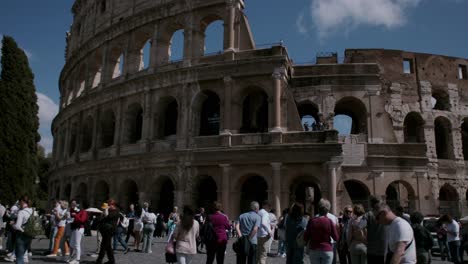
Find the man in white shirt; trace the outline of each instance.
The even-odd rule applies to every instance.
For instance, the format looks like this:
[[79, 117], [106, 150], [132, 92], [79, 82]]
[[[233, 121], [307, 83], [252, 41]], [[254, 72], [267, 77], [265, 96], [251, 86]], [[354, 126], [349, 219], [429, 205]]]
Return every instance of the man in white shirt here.
[[16, 263], [22, 264], [26, 261], [27, 263], [27, 257], [26, 253], [32, 238], [23, 234], [24, 231], [23, 228], [33, 213], [32, 209], [28, 207], [29, 201], [28, 197], [26, 195], [20, 199], [18, 207], [22, 209], [18, 211], [16, 221], [12, 228], [17, 231], [15, 245]]
[[269, 242], [268, 244], [269, 239], [273, 236], [271, 229], [271, 225], [269, 213], [271, 207], [268, 201], [264, 201], [262, 205], [262, 209], [258, 213], [261, 218], [261, 224], [257, 234], [258, 241], [257, 260], [257, 264], [264, 264], [266, 263], [268, 248]]
[[383, 203], [379, 203], [374, 208], [374, 212], [376, 216], [376, 220], [381, 224], [386, 226], [387, 230], [387, 251], [385, 263], [398, 264], [416, 264], [416, 251], [413, 230], [408, 222], [402, 218], [395, 215], [387, 205]]
[[4, 249], [3, 248], [3, 237], [5, 229], [5, 223], [3, 221], [3, 216], [5, 215], [6, 209], [0, 202], [0, 250]]
[[440, 219], [441, 222], [446, 224], [447, 228], [447, 241], [448, 243], [451, 256], [451, 261], [456, 264], [461, 263], [460, 252], [459, 247], [460, 249], [460, 227], [458, 223], [451, 216], [447, 215], [443, 215]]

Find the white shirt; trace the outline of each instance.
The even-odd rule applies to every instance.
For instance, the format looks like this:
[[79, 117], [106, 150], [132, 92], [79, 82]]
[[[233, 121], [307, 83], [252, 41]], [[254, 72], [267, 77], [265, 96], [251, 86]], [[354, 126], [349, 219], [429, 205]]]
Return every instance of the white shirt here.
[[67, 222], [67, 218], [66, 215], [68, 210], [60, 208], [57, 208], [56, 213], [57, 211], [57, 213], [61, 219], [61, 220], [56, 219], [57, 225], [59, 227], [65, 227]]
[[[451, 220], [453, 221], [449, 224], [447, 224], [447, 228], [448, 234], [447, 232], [447, 242], [455, 241], [459, 241], [460, 239], [460, 235], [459, 237], [460, 232], [460, 228], [458, 223], [454, 220]], [[448, 233], [450, 232], [456, 233], [455, 235]]]
[[[338, 225], [338, 218], [334, 215], [330, 213], [327, 213], [326, 217], [327, 215], [327, 219], [328, 218], [334, 223], [335, 227]], [[330, 236], [331, 243], [336, 243], [336, 241], [334, 241]]]
[[0, 229], [4, 228], [3, 217], [5, 215], [6, 209], [3, 205], [0, 204]]
[[155, 224], [156, 222], [156, 215], [154, 213], [150, 213], [146, 212], [143, 217], [143, 221], [147, 224], [149, 223], [150, 224]]
[[33, 210], [30, 208], [25, 208], [22, 210], [18, 211], [18, 214], [16, 222], [13, 226], [13, 229], [23, 232], [24, 232], [23, 228], [22, 228], [26, 223], [30, 217], [33, 213]]
[[387, 251], [388, 249], [393, 252], [397, 251], [396, 250], [397, 243], [404, 241], [408, 245], [410, 242], [411, 244], [405, 251], [405, 253], [401, 260], [401, 264], [416, 264], [416, 250], [413, 231], [410, 225], [407, 221], [400, 217], [396, 217], [387, 228]]
[[269, 214], [265, 209], [261, 209], [258, 213], [260, 215], [261, 219], [261, 224], [257, 234], [258, 237], [264, 237], [268, 236], [271, 232], [271, 227]]

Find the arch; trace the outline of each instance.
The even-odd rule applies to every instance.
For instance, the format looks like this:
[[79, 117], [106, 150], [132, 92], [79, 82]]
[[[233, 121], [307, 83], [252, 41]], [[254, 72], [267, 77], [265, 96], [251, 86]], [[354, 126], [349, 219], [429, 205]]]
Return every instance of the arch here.
[[119, 77], [123, 74], [125, 59], [124, 53], [123, 44], [117, 44], [109, 50], [108, 59], [108, 64], [111, 70], [110, 75], [111, 79], [114, 79]]
[[102, 67], [102, 53], [100, 50], [96, 50], [92, 58], [91, 59], [92, 62], [88, 64], [89, 70], [91, 74], [91, 88], [96, 88], [101, 83]]
[[411, 185], [404, 181], [393, 181], [387, 186], [385, 194], [386, 194], [386, 202], [393, 210], [400, 205], [408, 210], [415, 210], [415, 193]]
[[199, 125], [200, 123], [199, 136], [217, 135], [219, 134], [220, 126], [220, 101], [219, 96], [215, 93], [209, 90], [206, 90], [201, 93], [201, 103]]
[[223, 51], [223, 47], [224, 43], [223, 39], [224, 37], [224, 22], [222, 18], [215, 15], [211, 15], [204, 18], [201, 22], [201, 31], [204, 32], [203, 47], [204, 47], [203, 52], [204, 55]]
[[304, 205], [304, 210], [311, 215], [315, 215], [318, 209], [318, 203], [322, 196], [320, 187], [317, 180], [313, 177], [309, 175], [302, 175], [295, 178], [291, 183], [289, 187], [290, 193], [290, 198], [289, 196], [290, 204], [296, 202], [300, 203]]
[[166, 176], [160, 176], [153, 184], [152, 192], [151, 205], [156, 212], [164, 214], [166, 217], [172, 211], [174, 204], [174, 194], [175, 186], [173, 182], [170, 177]]
[[346, 180], [348, 181], [344, 181], [344, 185], [347, 192], [353, 204], [361, 204], [365, 207], [363, 208], [369, 209], [369, 200], [370, 192], [366, 185], [363, 183], [359, 181], [355, 180]]
[[258, 88], [252, 88], [248, 94], [244, 98], [242, 102], [242, 126], [240, 130], [241, 133], [262, 133], [268, 131], [269, 119], [269, 110], [268, 95], [262, 89]]
[[100, 124], [101, 122], [101, 131], [100, 135], [101, 139], [101, 147], [106, 148], [111, 146], [114, 144], [115, 128], [115, 115], [113, 111], [109, 109], [102, 114]]
[[242, 178], [246, 179], [242, 182], [240, 190], [241, 190], [240, 203], [240, 212], [246, 212], [250, 210], [250, 202], [255, 201], [259, 202], [259, 204], [268, 199], [268, 184], [266, 180], [261, 176], [254, 174], [250, 174], [252, 175], [247, 175]]
[[88, 191], [87, 193], [88, 188], [86, 184], [84, 183], [80, 183], [78, 186], [75, 198], [80, 205], [81, 207], [79, 208], [85, 209], [85, 205], [86, 207], [88, 204]]
[[71, 197], [71, 193], [72, 187], [70, 183], [69, 183], [65, 186], [64, 195], [66, 197], [64, 197], [66, 201], [70, 201]]
[[460, 202], [459, 195], [456, 189], [451, 185], [447, 183], [446, 183], [440, 188], [439, 193], [439, 213], [442, 214], [448, 214], [454, 216], [459, 216], [459, 208]]
[[142, 139], [142, 135], [143, 117], [143, 109], [139, 103], [132, 103], [128, 108], [125, 115], [125, 126], [126, 130], [125, 137], [125, 143], [133, 144]]
[[367, 111], [366, 107], [362, 101], [354, 97], [344, 97], [337, 102], [334, 110], [335, 118], [342, 114], [351, 118], [352, 123], [351, 125], [350, 134], [367, 134]]
[[152, 40], [148, 38], [140, 50], [140, 56], [139, 71], [144, 70], [148, 68], [151, 62], [150, 63], [151, 56], [151, 52]]
[[121, 185], [121, 189], [120, 191], [121, 195], [120, 204], [121, 208], [128, 208], [130, 204], [138, 204], [139, 202], [139, 192], [138, 187], [135, 181], [130, 179], [126, 179]]
[[210, 206], [213, 202], [217, 201], [217, 194], [218, 190], [216, 182], [213, 178], [213, 177], [206, 175], [202, 175], [197, 177], [198, 181], [196, 185], [192, 196], [196, 206], [198, 207], [202, 207], [206, 208]]
[[450, 111], [451, 106], [450, 103], [450, 99], [448, 93], [443, 90], [434, 90], [432, 93], [432, 101], [436, 101], [435, 102], [433, 105], [433, 110]]
[[110, 198], [109, 193], [110, 195], [109, 186], [105, 181], [101, 180], [96, 183], [94, 190], [94, 202], [95, 206], [98, 206], [105, 202]]
[[424, 133], [424, 126], [425, 122], [424, 120], [419, 113], [415, 112], [411, 112], [406, 115], [406, 116], [404, 120], [404, 142], [407, 143], [423, 143], [425, 142]]
[[76, 122], [73, 122], [70, 129], [71, 130], [70, 132], [69, 149], [68, 148], [69, 152], [68, 155], [71, 156], [74, 154], [77, 148], [76, 144], [78, 131], [78, 126]]
[[85, 65], [82, 65], [79, 70], [78, 75], [77, 81], [78, 85], [76, 95], [76, 97], [80, 97], [84, 91], [85, 90], [86, 80], [86, 69]]
[[83, 123], [81, 131], [81, 138], [82, 136], [81, 147], [80, 152], [84, 153], [90, 151], [91, 148], [93, 143], [93, 135], [94, 121], [92, 117], [88, 116]]
[[311, 102], [306, 101], [308, 102], [305, 102], [297, 103], [298, 112], [301, 120], [302, 125], [305, 131], [313, 130], [318, 127], [316, 125], [315, 127], [316, 122], [320, 120], [319, 115], [319, 109], [317, 105]]
[[434, 128], [436, 148], [437, 159], [454, 159], [452, 136], [452, 127], [450, 122], [451, 121], [444, 117], [437, 117], [434, 122]]
[[447, 183], [440, 188], [439, 193], [439, 201], [458, 201], [459, 199], [458, 193], [456, 189], [451, 185]]
[[174, 32], [173, 33], [169, 43], [168, 55], [169, 59], [170, 62], [181, 61], [184, 57], [184, 29], [179, 29]]
[[468, 160], [468, 118], [464, 118], [461, 127], [462, 145], [463, 149], [464, 160]]
[[156, 138], [162, 139], [177, 134], [178, 114], [178, 104], [176, 99], [171, 96], [167, 96], [169, 97], [162, 98], [159, 103], [157, 113], [157, 119], [158, 119], [156, 124], [157, 126], [155, 130], [156, 132]]

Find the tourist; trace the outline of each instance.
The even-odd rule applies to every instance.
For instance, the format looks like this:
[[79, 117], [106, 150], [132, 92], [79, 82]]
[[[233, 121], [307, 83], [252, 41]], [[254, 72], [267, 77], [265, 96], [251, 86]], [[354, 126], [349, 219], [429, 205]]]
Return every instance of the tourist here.
[[118, 244], [119, 244], [123, 247], [124, 251], [124, 254], [128, 253], [129, 249], [127, 244], [123, 238], [123, 236], [126, 232], [126, 228], [123, 224], [124, 217], [125, 217], [123, 213], [120, 212], [116, 227], [116, 228], [113, 239], [113, 249], [116, 250], [118, 249]]
[[142, 209], [143, 213], [149, 212], [150, 211], [149, 207], [149, 203], [148, 202], [144, 202], [143, 205]]
[[177, 225], [173, 235], [176, 243], [176, 250], [177, 260], [179, 264], [191, 264], [193, 257], [197, 252], [196, 240], [199, 236], [199, 226], [198, 222], [194, 218], [194, 211], [187, 206], [185, 206], [183, 210], [183, 214], [180, 221], [180, 224]]
[[278, 249], [277, 256], [285, 258], [286, 256], [286, 227], [285, 223], [286, 217], [288, 213], [288, 209], [284, 209], [282, 212], [282, 214], [279, 219], [278, 226]]
[[273, 235], [271, 228], [270, 218], [269, 216], [269, 212], [271, 208], [270, 204], [267, 200], [262, 203], [262, 209], [257, 213], [261, 218], [261, 224], [257, 233], [258, 242], [257, 251], [257, 264], [264, 264], [266, 263], [268, 248], [268, 242]]
[[255, 201], [250, 203], [250, 211], [246, 213], [240, 215], [238, 221], [236, 225], [236, 230], [239, 238], [245, 237], [245, 241], [249, 244], [249, 249], [247, 254], [241, 250], [237, 254], [237, 264], [257, 264], [257, 233], [260, 227], [262, 219], [258, 214], [259, 208], [259, 203]]
[[364, 207], [360, 204], [356, 204], [353, 209], [354, 216], [349, 222], [346, 235], [347, 243], [351, 257], [351, 264], [367, 264], [367, 220], [363, 216], [365, 213]]
[[144, 213], [143, 209], [138, 206], [137, 205], [135, 212], [133, 234], [134, 232], [134, 250], [135, 252], [139, 252], [140, 250], [139, 248], [142, 237], [142, 233], [144, 226], [142, 219], [142, 217]]
[[[333, 249], [333, 255], [332, 264], [336, 264], [337, 258], [337, 242], [335, 239], [331, 238], [330, 239]], [[336, 227], [338, 227], [339, 223], [338, 218], [334, 215], [332, 213], [328, 212], [326, 215], [332, 222], [335, 226]], [[321, 215], [316, 215], [319, 216]]]
[[[202, 228], [204, 224], [206, 216], [205, 215], [205, 209], [202, 207], [200, 207], [194, 217], [194, 218], [199, 224], [200, 228]], [[200, 253], [204, 246], [203, 239], [199, 239], [201, 240], [197, 240], [197, 253]]]
[[[366, 220], [367, 224], [367, 263], [371, 264], [374, 263], [385, 263], [386, 239], [386, 231], [385, 227], [378, 222], [374, 214], [373, 210], [369, 210], [364, 216]], [[370, 204], [371, 208], [380, 203], [381, 201], [374, 197], [370, 197]]]
[[230, 228], [229, 221], [227, 216], [221, 212], [222, 208], [221, 203], [215, 202], [213, 206], [212, 214], [208, 215], [205, 222], [205, 225], [209, 225], [211, 224], [215, 232], [216, 236], [214, 240], [206, 242], [207, 255], [207, 259], [206, 264], [212, 264], [216, 258], [216, 264], [223, 264], [228, 240], [228, 237], [226, 231]]
[[143, 247], [142, 249], [144, 253], [152, 253], [152, 244], [154, 229], [155, 231], [156, 216], [154, 213], [150, 212], [146, 212], [145, 214], [144, 212], [142, 219], [144, 227], [143, 228]]
[[3, 222], [3, 218], [6, 212], [6, 208], [0, 203], [0, 250], [3, 250], [3, 238], [5, 230], [5, 223]]
[[310, 262], [313, 263], [332, 264], [334, 256], [332, 243], [330, 239], [331, 237], [334, 241], [338, 240], [338, 233], [336, 228], [336, 224], [327, 216], [331, 207], [330, 202], [325, 199], [320, 199], [318, 206], [318, 211], [319, 215], [308, 222], [304, 236], [304, 240], [308, 242]]
[[157, 216], [156, 224], [155, 229], [155, 233], [156, 237], [160, 238], [164, 237], [164, 235], [165, 229], [166, 229], [163, 215], [160, 212]]
[[68, 242], [67, 244], [64, 237], [65, 235], [65, 229], [67, 222], [68, 206], [68, 202], [64, 200], [60, 201], [60, 207], [56, 208], [55, 208], [53, 217], [55, 217], [55, 221], [57, 226], [57, 233], [55, 237], [53, 250], [52, 250], [51, 254], [47, 255], [47, 257], [57, 257], [57, 254], [60, 246], [62, 249], [62, 253], [64, 253], [66, 257], [67, 256], [69, 255], [69, 251]]
[[416, 256], [418, 264], [430, 264], [430, 250], [433, 246], [433, 240], [430, 232], [423, 225], [424, 216], [419, 212], [413, 212], [410, 217], [410, 221], [411, 221], [414, 234], [414, 238], [416, 243]]
[[460, 256], [460, 228], [458, 223], [449, 215], [443, 215], [440, 219], [443, 223], [447, 225], [447, 240], [450, 252], [451, 258], [451, 262], [455, 263], [456, 264], [461, 263]]
[[447, 240], [447, 232], [446, 225], [442, 222], [440, 218], [436, 221], [436, 225], [437, 229], [436, 228], [438, 243], [441, 255], [441, 258], [443, 261], [452, 259], [451, 258], [451, 256]]
[[19, 206], [20, 210], [18, 212], [17, 217], [15, 223], [12, 227], [16, 232], [15, 250], [16, 260], [16, 264], [23, 264], [24, 262], [28, 262], [26, 253], [29, 246], [31, 242], [32, 238], [23, 234], [24, 230], [22, 229], [34, 212], [29, 206], [30, 202], [28, 196], [23, 196], [19, 201]]
[[169, 238], [173, 233], [180, 219], [179, 218], [178, 207], [174, 205], [173, 210], [168, 217], [167, 230], [167, 234]]
[[386, 243], [388, 247], [385, 259], [385, 263], [389, 263], [396, 264], [401, 263], [408, 264], [412, 264], [416, 263], [416, 248], [414, 238], [413, 231], [409, 223], [401, 217], [396, 216], [388, 206], [383, 203], [379, 203], [374, 206], [374, 210], [377, 221], [381, 224], [387, 226], [388, 232], [386, 239]]
[[5, 261], [14, 262], [16, 258], [15, 255], [15, 249], [16, 233], [13, 227], [14, 224], [16, 223], [17, 215], [20, 209], [20, 202], [16, 200], [15, 204], [6, 210], [6, 215], [5, 219], [7, 220], [7, 226], [6, 230], [7, 236], [6, 251], [9, 252], [5, 258]]
[[114, 254], [112, 247], [112, 239], [116, 230], [117, 226], [117, 221], [118, 223], [120, 217], [120, 213], [116, 205], [115, 201], [111, 199], [106, 203], [103, 204], [102, 209], [104, 210], [103, 217], [100, 222], [99, 226], [99, 230], [102, 236], [102, 240], [101, 242], [99, 254], [95, 264], [102, 264], [103, 259], [106, 254], [108, 259], [108, 264], [115, 264]]
[[304, 256], [304, 246], [298, 246], [296, 240], [299, 233], [305, 230], [308, 222], [303, 216], [304, 212], [302, 211], [304, 210], [302, 205], [298, 203], [294, 203], [291, 208], [289, 214], [284, 216], [285, 220], [285, 233], [286, 255], [286, 264], [302, 264]]
[[127, 232], [126, 236], [125, 243], [128, 244], [129, 239], [132, 235], [135, 238], [133, 230], [134, 230], [135, 216], [135, 211], [134, 204], [130, 204], [128, 213], [126, 215], [129, 220], [129, 224], [127, 228]]
[[80, 210], [77, 205], [76, 200], [72, 200], [70, 204], [70, 214], [73, 221], [71, 224], [71, 229], [72, 231], [70, 243], [71, 255], [70, 253], [71, 258], [69, 263], [76, 264], [80, 262], [81, 256], [81, 242], [84, 232], [85, 224], [88, 218], [88, 213], [84, 210]]
[[276, 215], [276, 209], [271, 209], [269, 213], [269, 218], [271, 229], [272, 236], [270, 238], [267, 243], [268, 243], [267, 255], [270, 255], [271, 253], [271, 247], [274, 240], [277, 236], [277, 227], [278, 221]]
[[348, 205], [344, 207], [343, 211], [344, 213], [338, 226], [339, 230], [340, 238], [337, 243], [337, 251], [340, 262], [340, 264], [351, 264], [351, 256], [349, 250], [349, 246], [347, 241], [348, 225], [348, 224], [351, 219], [353, 211], [352, 205]]
[[55, 237], [56, 237], [58, 228], [57, 227], [57, 223], [55, 215], [55, 211], [58, 211], [60, 208], [60, 202], [58, 201], [54, 201], [54, 204], [53, 202], [54, 207], [51, 212], [51, 214], [48, 214], [50, 230], [49, 237], [49, 248], [47, 254], [51, 254], [53, 252]]

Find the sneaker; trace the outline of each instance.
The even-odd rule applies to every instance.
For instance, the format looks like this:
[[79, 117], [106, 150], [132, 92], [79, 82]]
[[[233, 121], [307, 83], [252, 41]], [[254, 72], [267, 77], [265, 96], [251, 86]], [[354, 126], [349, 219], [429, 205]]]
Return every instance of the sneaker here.
[[23, 262], [25, 263], [29, 263], [29, 260], [27, 256], [25, 255], [23, 258]]
[[57, 254], [50, 254], [45, 257], [57, 257]]
[[91, 254], [90, 257], [95, 258], [99, 257], [98, 256], [98, 254]]
[[284, 258], [286, 257], [286, 253], [283, 253], [281, 257]]
[[77, 260], [73, 260], [68, 263], [72, 264], [79, 264], [79, 261]]
[[15, 262], [16, 260], [17, 259], [13, 256], [8, 256], [4, 258], [5, 261], [10, 262]]
[[32, 252], [28, 252], [28, 256], [31, 257], [32, 257]]

